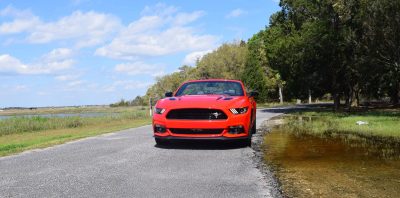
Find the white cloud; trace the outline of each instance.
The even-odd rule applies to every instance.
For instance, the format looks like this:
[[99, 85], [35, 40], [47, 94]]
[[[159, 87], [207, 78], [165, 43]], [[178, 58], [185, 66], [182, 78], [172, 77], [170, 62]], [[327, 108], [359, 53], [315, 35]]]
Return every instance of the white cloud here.
[[26, 85], [17, 85], [13, 88], [17, 91], [20, 91], [25, 90], [29, 87]]
[[122, 73], [130, 75], [135, 75], [144, 74], [151, 75], [155, 77], [164, 74], [163, 69], [164, 69], [162, 66], [156, 65], [147, 64], [143, 62], [131, 62], [127, 63], [122, 63], [115, 66], [114, 70], [119, 73]]
[[205, 15], [204, 11], [194, 11], [196, 12], [188, 13], [178, 13], [176, 16], [174, 20], [174, 25], [179, 25], [177, 26], [184, 25], [185, 25], [195, 21], [201, 17]]
[[173, 6], [167, 6], [167, 5], [163, 3], [159, 3], [154, 6], [145, 6], [141, 13], [142, 16], [150, 15], [154, 15], [163, 16], [161, 17], [169, 16], [178, 11], [178, 8], [177, 8]]
[[37, 25], [41, 23], [40, 19], [36, 16], [35, 16], [28, 10], [18, 10], [11, 6], [8, 6], [2, 10], [0, 10], [0, 16], [6, 17], [10, 17], [15, 18], [10, 22], [5, 22], [0, 25], [0, 34], [12, 34], [19, 33], [32, 29]]
[[26, 9], [27, 10], [21, 10], [17, 9], [10, 5], [8, 5], [8, 6], [1, 10], [0, 11], [0, 16], [22, 18], [28, 18], [32, 16], [32, 15], [31, 11]]
[[80, 76], [81, 75], [75, 75], [70, 74], [66, 75], [59, 75], [55, 77], [56, 80], [63, 81], [70, 81], [78, 79]]
[[224, 17], [229, 18], [235, 18], [241, 16], [248, 13], [246, 12], [248, 11], [245, 11], [241, 9], [237, 8], [239, 9], [235, 9], [233, 10]]
[[45, 23], [36, 27], [30, 34], [28, 37], [28, 41], [32, 43], [46, 43], [57, 40], [77, 39], [76, 45], [79, 47], [83, 47], [96, 45], [102, 43], [107, 37], [110, 33], [114, 32], [120, 28], [120, 24], [119, 19], [111, 15], [94, 12], [92, 11], [84, 13], [80, 11], [76, 11], [69, 16], [64, 17], [59, 20], [55, 22]]
[[74, 87], [81, 86], [84, 82], [81, 80], [75, 80], [77, 81], [72, 81], [67, 84], [68, 87]]
[[8, 34], [27, 33], [26, 41], [30, 43], [49, 43], [49, 42], [66, 40], [71, 41], [78, 47], [86, 47], [101, 44], [107, 40], [114, 33], [120, 30], [121, 26], [120, 20], [113, 15], [100, 13], [92, 11], [87, 12], [75, 11], [71, 15], [63, 17], [58, 20], [50, 22], [45, 22], [28, 11], [23, 11], [15, 9], [11, 7], [8, 7], [1, 11], [0, 14], [14, 17], [14, 20], [0, 24], [0, 34]]
[[199, 31], [188, 25], [204, 15], [204, 11], [197, 11], [190, 13], [178, 13], [176, 8], [170, 6], [168, 7], [163, 4], [158, 4], [154, 7], [146, 7], [142, 13], [143, 15], [141, 18], [131, 23], [120, 32], [109, 44], [97, 49], [95, 53], [97, 55], [104, 56], [116, 59], [121, 59], [134, 60], [142, 56], [159, 56], [171, 54], [179, 52], [186, 52], [210, 49], [216, 46], [217, 38], [216, 36], [196, 33]]
[[114, 82], [110, 85], [107, 85], [102, 88], [105, 92], [113, 92], [121, 89], [126, 90], [133, 90], [147, 88], [153, 84], [150, 82], [145, 82], [129, 80], [120, 80]]
[[71, 49], [65, 48], [58, 48], [54, 49], [47, 54], [46, 53], [43, 57], [43, 59], [50, 61], [53, 61], [67, 59], [72, 57], [73, 55], [73, 51]]
[[0, 34], [13, 34], [22, 32], [27, 31], [33, 28], [39, 24], [40, 24], [40, 22], [39, 18], [35, 17], [31, 18], [21, 19], [16, 19], [11, 22], [6, 22], [0, 25]]
[[190, 53], [187, 55], [186, 55], [184, 59], [183, 64], [188, 65], [194, 66], [197, 60], [199, 60], [205, 55], [213, 51], [211, 50], [206, 50], [204, 51], [198, 51]]
[[0, 55], [0, 74], [9, 74], [13, 75], [17, 74], [22, 75], [27, 75], [50, 74], [55, 73], [71, 68], [75, 61], [72, 59], [70, 59], [72, 52], [68, 49], [63, 48], [59, 48], [54, 50], [47, 54], [43, 55], [41, 59], [35, 63], [29, 64], [24, 63], [17, 58], [7, 54]]

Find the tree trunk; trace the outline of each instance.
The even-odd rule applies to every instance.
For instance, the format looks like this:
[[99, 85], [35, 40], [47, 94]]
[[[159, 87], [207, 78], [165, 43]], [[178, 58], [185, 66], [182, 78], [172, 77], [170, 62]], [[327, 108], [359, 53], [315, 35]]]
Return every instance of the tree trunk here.
[[399, 103], [400, 86], [398, 83], [397, 86], [394, 87], [391, 94], [391, 101], [393, 105], [398, 105]]
[[282, 88], [283, 87], [279, 86], [279, 94], [280, 104], [283, 104], [283, 97]]
[[149, 107], [150, 111], [149, 109], [150, 113], [149, 111], [150, 116], [153, 116], [153, 112], [152, 99], [153, 98], [149, 97]]
[[312, 104], [312, 98], [311, 91], [309, 88], [308, 95], [309, 93], [308, 103], [311, 104]]
[[356, 85], [352, 87], [351, 96], [351, 107], [358, 107], [359, 105], [359, 93], [360, 91], [358, 87], [358, 84], [356, 84]]
[[345, 96], [345, 105], [349, 110], [351, 107], [351, 96], [352, 94], [350, 90], [346, 92], [344, 93], [346, 93]]
[[334, 110], [337, 111], [339, 110], [340, 104], [340, 95], [338, 93], [334, 93], [333, 95], [334, 103]]

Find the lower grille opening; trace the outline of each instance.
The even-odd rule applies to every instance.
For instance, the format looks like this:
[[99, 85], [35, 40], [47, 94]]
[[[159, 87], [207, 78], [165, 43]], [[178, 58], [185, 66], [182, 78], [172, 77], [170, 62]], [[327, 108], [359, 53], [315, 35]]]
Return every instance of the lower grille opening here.
[[171, 128], [169, 129], [172, 133], [177, 134], [220, 134], [222, 133], [224, 129], [186, 129], [178, 128]]

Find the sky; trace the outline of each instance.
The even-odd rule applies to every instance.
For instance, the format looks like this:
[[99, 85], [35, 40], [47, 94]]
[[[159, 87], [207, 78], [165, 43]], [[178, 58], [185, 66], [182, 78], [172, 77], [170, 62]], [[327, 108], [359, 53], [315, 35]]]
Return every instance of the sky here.
[[34, 1], [18, 0], [0, 0], [0, 107], [32, 107], [110, 104], [121, 99], [132, 99], [138, 95], [144, 95], [148, 87], [152, 85], [157, 77], [177, 71], [184, 64], [193, 66], [196, 59], [214, 50], [223, 43], [249, 39], [253, 35], [268, 25], [269, 16], [280, 9], [276, 0], [195, 0], [191, 1], [175, 0], [168, 1], [76, 0], [38, 0]]

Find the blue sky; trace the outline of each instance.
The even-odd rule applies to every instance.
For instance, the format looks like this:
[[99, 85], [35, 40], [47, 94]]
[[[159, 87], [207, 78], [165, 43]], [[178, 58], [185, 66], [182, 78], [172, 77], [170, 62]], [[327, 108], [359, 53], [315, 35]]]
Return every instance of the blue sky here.
[[143, 95], [156, 77], [176, 71], [183, 64], [193, 65], [195, 59], [213, 50], [223, 43], [241, 39], [246, 40], [266, 26], [270, 15], [280, 9], [276, 0], [235, 0], [169, 1], [133, 1], [67, 0], [56, 1], [46, 0], [29, 1], [23, 0], [0, 0], [0, 107], [21, 106], [25, 107], [36, 106], [52, 106], [102, 104], [109, 104], [122, 98], [131, 99], [138, 95]]

